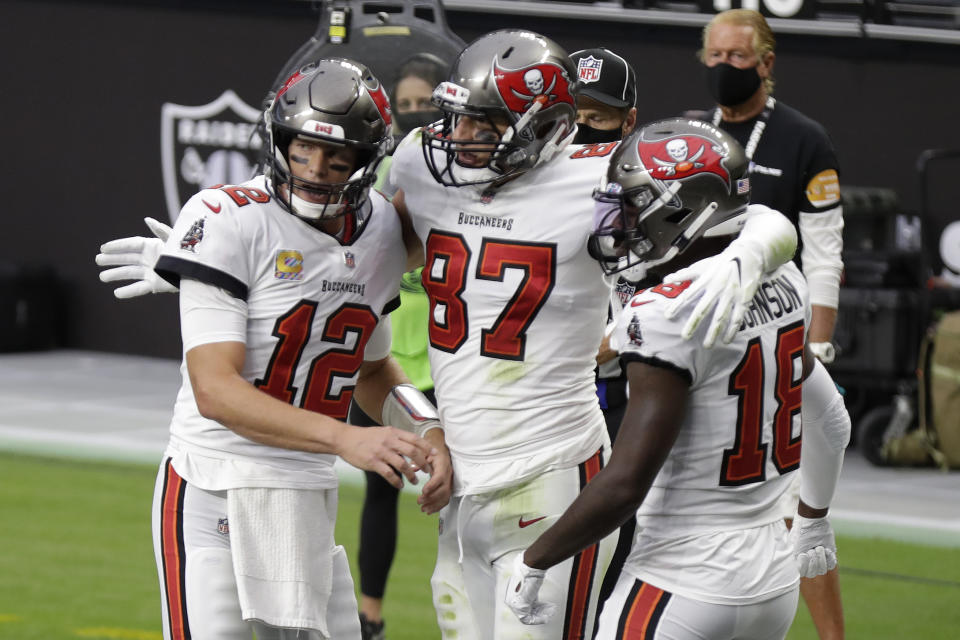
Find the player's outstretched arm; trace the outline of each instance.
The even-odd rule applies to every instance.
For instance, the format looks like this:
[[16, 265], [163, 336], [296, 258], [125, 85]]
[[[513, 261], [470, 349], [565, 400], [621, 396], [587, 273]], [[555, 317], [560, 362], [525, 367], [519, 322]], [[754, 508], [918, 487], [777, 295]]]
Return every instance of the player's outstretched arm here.
[[667, 318], [674, 318], [685, 305], [697, 300], [696, 306], [683, 329], [683, 337], [689, 340], [703, 320], [712, 312], [711, 320], [702, 345], [711, 348], [719, 336], [726, 344], [733, 338], [764, 274], [774, 270], [791, 259], [796, 252], [797, 234], [795, 227], [784, 215], [763, 205], [753, 204], [747, 208], [751, 214], [737, 238], [722, 253], [700, 261], [665, 277], [666, 282], [695, 280], [686, 293], [666, 309]]
[[174, 293], [178, 289], [161, 278], [154, 272], [154, 267], [171, 230], [169, 226], [148, 216], [144, 221], [156, 237], [148, 238], [139, 236], [116, 239], [101, 245], [100, 252], [96, 257], [96, 264], [103, 267], [113, 267], [100, 272], [101, 282], [111, 282], [134, 281], [133, 283], [117, 287], [113, 294], [119, 299], [127, 299], [153, 293]]
[[609, 534], [634, 515], [667, 457], [678, 435], [687, 404], [689, 386], [687, 380], [674, 371], [640, 362], [630, 362], [627, 370], [630, 388], [629, 402], [609, 464], [587, 485], [562, 516], [521, 555], [507, 584], [506, 603], [522, 622], [529, 624], [543, 624], [548, 607], [537, 599], [543, 572]]
[[851, 423], [842, 398], [829, 374], [807, 349], [804, 355], [804, 371], [808, 374], [804, 380], [801, 414], [803, 426], [803, 439], [801, 447], [801, 478], [800, 503], [790, 533], [801, 576], [811, 578], [824, 574], [836, 567], [837, 561], [835, 538], [827, 513], [838, 484], [845, 450], [850, 438]]

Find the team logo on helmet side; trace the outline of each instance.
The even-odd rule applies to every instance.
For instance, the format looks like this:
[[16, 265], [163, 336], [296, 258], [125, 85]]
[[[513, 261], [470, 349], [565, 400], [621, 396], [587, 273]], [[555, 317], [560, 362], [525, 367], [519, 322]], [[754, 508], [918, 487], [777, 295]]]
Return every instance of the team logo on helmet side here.
[[493, 75], [501, 98], [509, 110], [521, 116], [534, 103], [542, 104], [541, 110], [545, 110], [556, 104], [567, 103], [575, 108], [575, 102], [569, 91], [570, 80], [562, 67], [552, 63], [541, 63], [515, 70], [502, 69], [496, 58], [493, 63]]
[[673, 136], [659, 141], [640, 140], [637, 144], [637, 150], [643, 164], [655, 178], [663, 180], [683, 179], [702, 173], [711, 173], [723, 180], [729, 191], [731, 176], [725, 165], [727, 154], [726, 150], [707, 138], [695, 135], [686, 134]]
[[258, 163], [262, 142], [255, 130], [263, 112], [248, 105], [232, 90], [227, 90], [211, 103], [200, 106], [187, 106], [164, 102], [161, 112], [161, 163], [165, 198], [170, 220], [175, 221], [183, 204], [199, 190], [217, 184], [238, 184], [251, 178]]

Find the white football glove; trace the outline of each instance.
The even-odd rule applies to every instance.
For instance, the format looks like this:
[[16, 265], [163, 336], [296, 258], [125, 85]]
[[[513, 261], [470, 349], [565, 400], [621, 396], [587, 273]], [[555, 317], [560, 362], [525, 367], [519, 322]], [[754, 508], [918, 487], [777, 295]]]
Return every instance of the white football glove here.
[[508, 580], [505, 601], [507, 605], [523, 624], [530, 625], [537, 625], [546, 623], [555, 613], [558, 605], [538, 601], [538, 596], [546, 571], [534, 569], [526, 565], [523, 560], [523, 553], [518, 553], [514, 559], [512, 574]]
[[747, 220], [739, 237], [729, 244], [723, 252], [666, 276], [664, 282], [694, 281], [685, 294], [666, 307], [665, 314], [668, 319], [676, 317], [682, 307], [699, 296], [699, 300], [682, 331], [683, 339], [690, 339], [706, 316], [713, 310], [711, 322], [704, 337], [703, 346], [710, 349], [721, 336], [723, 343], [729, 343], [735, 335], [765, 272], [772, 271], [792, 258], [796, 249], [797, 237], [796, 230], [785, 216], [763, 205], [752, 204], [747, 208], [752, 217]]
[[835, 538], [833, 530], [828, 518], [805, 518], [798, 515], [794, 518], [789, 537], [792, 544], [801, 577], [810, 578], [825, 574], [837, 566], [837, 558]]
[[699, 261], [664, 278], [664, 282], [678, 282], [694, 280], [685, 294], [670, 304], [665, 311], [666, 318], [672, 319], [688, 301], [693, 300], [702, 292], [696, 305], [682, 331], [684, 340], [690, 339], [706, 316], [712, 311], [712, 318], [702, 344], [708, 349], [715, 344], [717, 338], [722, 336], [723, 343], [730, 342], [738, 329], [751, 299], [755, 293], [764, 274], [762, 256], [749, 245], [738, 245], [732, 243], [722, 253]]
[[178, 289], [157, 275], [154, 268], [165, 242], [171, 231], [171, 227], [150, 217], [145, 217], [145, 222], [156, 238], [147, 238], [138, 236], [116, 239], [101, 245], [100, 252], [96, 257], [96, 265], [114, 267], [103, 271], [99, 275], [101, 282], [113, 282], [131, 280], [137, 281], [114, 289], [114, 295], [120, 299], [127, 299], [153, 293], [176, 293]]

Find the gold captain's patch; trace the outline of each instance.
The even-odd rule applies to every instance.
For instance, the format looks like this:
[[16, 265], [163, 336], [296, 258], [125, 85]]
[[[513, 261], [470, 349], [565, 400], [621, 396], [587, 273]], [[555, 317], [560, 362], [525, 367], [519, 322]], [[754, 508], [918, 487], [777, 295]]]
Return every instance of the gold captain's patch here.
[[827, 169], [817, 174], [811, 179], [806, 188], [806, 196], [812, 204], [820, 208], [835, 204], [840, 201], [840, 191], [838, 175], [834, 169]]

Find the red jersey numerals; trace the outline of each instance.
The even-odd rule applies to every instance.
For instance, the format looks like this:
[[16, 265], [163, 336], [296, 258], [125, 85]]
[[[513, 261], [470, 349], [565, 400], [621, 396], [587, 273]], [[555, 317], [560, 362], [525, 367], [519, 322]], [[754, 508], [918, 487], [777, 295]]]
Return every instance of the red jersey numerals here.
[[476, 278], [503, 282], [505, 269], [521, 269], [524, 273], [521, 283], [491, 329], [482, 329], [482, 339], [481, 354], [486, 356], [514, 360], [522, 360], [525, 352], [526, 332], [551, 292], [555, 279], [555, 246], [550, 244], [522, 243], [484, 239]]
[[578, 159], [592, 157], [603, 157], [609, 155], [618, 145], [620, 141], [612, 142], [588, 144], [574, 152], [570, 157], [572, 159]]
[[[346, 344], [349, 334], [357, 334], [352, 347], [328, 349], [312, 361], [300, 400], [300, 407], [342, 420], [346, 419], [353, 391], [353, 385], [342, 385], [337, 393], [333, 391], [334, 381], [352, 378], [362, 365], [364, 348], [377, 324], [377, 318], [368, 307], [345, 304], [328, 317], [320, 338], [327, 342]], [[298, 391], [293, 383], [302, 353], [310, 337], [317, 306], [315, 301], [303, 300], [277, 320], [272, 334], [279, 338], [263, 378], [255, 380], [254, 385], [274, 397], [292, 404]]]
[[[425, 266], [422, 278], [424, 288], [428, 295], [430, 312], [429, 323], [429, 334], [431, 345], [435, 348], [452, 353], [456, 352], [466, 339], [468, 330], [468, 321], [465, 302], [460, 297], [466, 285], [466, 276], [471, 254], [462, 236], [431, 232], [426, 245]], [[437, 318], [436, 310], [439, 305], [442, 309], [441, 319]], [[434, 264], [440, 264], [439, 274], [434, 275]]]
[[[481, 356], [521, 361], [525, 355], [526, 333], [554, 287], [556, 268], [556, 246], [548, 243], [526, 243], [489, 239], [483, 239], [475, 279], [503, 282], [507, 269], [520, 269], [524, 274], [520, 284], [492, 326], [481, 330]], [[456, 352], [466, 340], [469, 331], [467, 306], [461, 295], [466, 287], [471, 253], [461, 235], [431, 232], [427, 241], [423, 283], [430, 301], [429, 333], [431, 345], [435, 348], [452, 353]]]
[[250, 187], [224, 186], [219, 189], [229, 195], [234, 202], [239, 206], [247, 205], [251, 201], [259, 203], [265, 203], [269, 202], [270, 198], [269, 194], [259, 189]]
[[[737, 486], [760, 482], [766, 479], [766, 458], [768, 445], [762, 441], [765, 367], [766, 363], [759, 336], [751, 340], [742, 359], [729, 378], [728, 393], [738, 398], [738, 410], [734, 446], [724, 451], [719, 484], [723, 486]], [[774, 395], [777, 406], [773, 420], [773, 463], [780, 474], [799, 468], [801, 436], [792, 437], [793, 418], [800, 412], [802, 391], [800, 376], [803, 347], [803, 324], [799, 321], [779, 331], [773, 361], [776, 371]]]

